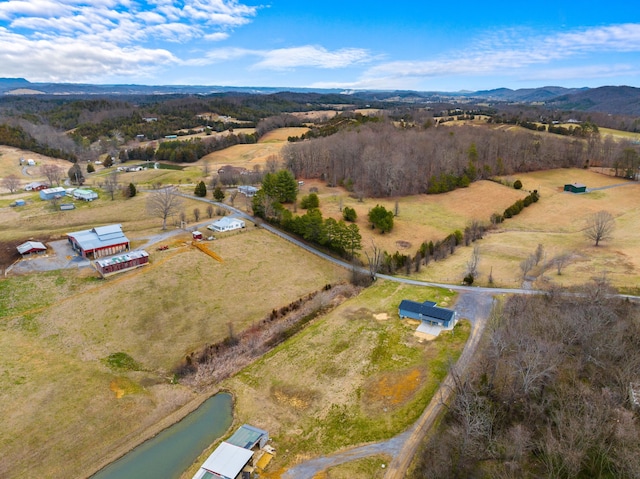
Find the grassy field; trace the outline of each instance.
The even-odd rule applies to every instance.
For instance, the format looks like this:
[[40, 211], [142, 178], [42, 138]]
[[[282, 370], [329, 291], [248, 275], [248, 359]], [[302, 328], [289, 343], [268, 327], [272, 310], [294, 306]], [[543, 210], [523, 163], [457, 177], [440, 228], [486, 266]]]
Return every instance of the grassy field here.
[[[188, 233], [171, 241], [170, 251], [151, 251], [151, 266], [101, 282], [89, 270], [53, 272], [0, 280], [0, 371], [3, 426], [0, 430], [0, 477], [20, 477], [28, 474], [61, 477], [77, 476], [104, 458], [104, 451], [123, 451], [196, 397], [196, 392], [170, 382], [172, 366], [205, 342], [221, 341], [229, 332], [229, 321], [237, 332], [281, 305], [348, 274], [258, 229], [249, 228], [243, 233], [224, 236], [210, 245], [225, 260], [221, 264], [187, 245]], [[236, 419], [268, 429], [279, 447], [274, 473], [309, 456], [325, 453], [353, 444], [390, 437], [410, 424], [424, 407], [451, 357], [456, 357], [469, 330], [464, 321], [455, 333], [426, 344], [411, 334], [415, 326], [396, 320], [398, 302], [405, 297], [451, 304], [451, 292], [380, 283], [328, 314], [224, 385], [237, 395]], [[620, 290], [633, 291], [640, 287], [640, 241], [638, 237], [640, 185], [634, 184], [577, 195], [562, 192], [564, 183], [581, 182], [591, 188], [624, 183], [620, 179], [577, 168], [517, 175], [525, 187], [520, 191], [486, 180], [447, 194], [357, 201], [341, 188], [330, 188], [318, 181], [305, 180], [301, 196], [318, 187], [324, 217], [341, 218], [340, 205], [355, 207], [365, 248], [374, 242], [384, 250], [414, 255], [422, 241], [436, 241], [474, 220], [487, 221], [492, 212], [500, 212], [535, 188], [542, 199], [480, 240], [479, 284], [487, 286], [490, 273], [496, 286], [521, 286], [520, 263], [542, 243], [546, 261], [561, 253], [572, 253], [573, 260], [560, 277], [552, 269], [534, 268], [535, 287], [578, 284], [603, 274]], [[160, 220], [146, 214], [146, 192], [128, 200], [102, 198], [92, 203], [77, 202], [77, 210], [62, 212], [39, 200], [37, 192], [0, 195], [0, 241], [10, 244], [28, 239], [45, 240], [100, 224], [119, 223], [136, 246], [144, 237], [160, 232]], [[181, 171], [159, 170], [123, 174], [120, 182], [183, 184], [202, 180], [205, 161], [212, 172], [226, 163], [251, 168], [279, 151], [292, 129], [273, 131], [255, 145], [239, 145], [211, 155]], [[462, 247], [446, 260], [431, 264], [412, 278], [455, 283], [461, 282], [472, 247]], [[599, 210], [609, 210], [617, 220], [613, 239], [596, 248], [582, 234], [586, 217]], [[368, 227], [366, 215], [378, 203], [393, 211], [397, 202], [399, 213], [392, 232], [382, 235]], [[324, 477], [369, 477], [382, 463], [377, 460], [329, 470]], [[38, 158], [30, 153], [1, 149], [0, 174], [23, 174], [17, 158]], [[140, 364], [139, 370], [109, 368], [104, 358], [123, 351]], [[194, 208], [200, 208], [204, 223], [206, 204], [185, 199], [184, 209], [191, 223]], [[27, 198], [27, 206], [15, 209], [7, 205], [17, 197]], [[88, 184], [99, 185], [101, 175], [89, 175]], [[28, 180], [39, 179], [35, 168]]]
[[[431, 240], [436, 241], [443, 238], [457, 229], [463, 230], [471, 220], [488, 221], [492, 212], [500, 212], [528, 193], [508, 188], [494, 182], [482, 181], [471, 184], [470, 187], [439, 195], [417, 195], [405, 197], [376, 199], [367, 197], [361, 202], [351, 197], [343, 188], [337, 187], [332, 188], [317, 180], [305, 180], [298, 197], [308, 194], [311, 188], [317, 188], [323, 216], [342, 220], [341, 206], [355, 208], [357, 215], [357, 221], [362, 237], [363, 248], [370, 248], [372, 241], [379, 247], [391, 253], [397, 250], [404, 254], [411, 253], [413, 256], [422, 242]], [[399, 215], [394, 218], [394, 226], [391, 234], [381, 234], [376, 230], [371, 230], [367, 217], [369, 210], [379, 204], [391, 211], [395, 211], [396, 201], [398, 205]], [[304, 210], [298, 209], [298, 214], [304, 214]]]
[[[215, 242], [214, 249], [225, 261], [220, 263], [176, 239], [174, 248], [161, 252], [151, 251], [151, 266], [104, 280], [97, 280], [90, 270], [54, 272], [12, 277], [0, 281], [0, 362], [2, 421], [0, 432], [0, 477], [23, 477], [30, 474], [51, 477], [79, 477], [119, 448], [126, 449], [144, 433], [197, 396], [195, 392], [177, 384], [171, 384], [172, 369], [188, 353], [206, 343], [220, 341], [229, 334], [229, 323], [237, 331], [262, 318], [273, 308], [286, 304], [309, 292], [344, 278], [346, 272], [297, 249], [262, 230], [249, 230], [240, 234], [225, 236]], [[139, 370], [115, 370], [104, 364], [108, 355], [125, 352], [139, 364]]]
[[448, 364], [460, 354], [470, 330], [469, 322], [461, 321], [452, 332], [444, 333], [431, 342], [414, 336], [415, 324], [398, 320], [397, 309], [401, 299], [432, 300], [444, 305], [452, 305], [453, 293], [448, 290], [420, 288], [381, 281], [312, 324], [291, 340], [281, 345], [225, 384], [236, 396], [236, 416], [239, 423], [247, 422], [270, 431], [279, 452], [268, 477], [278, 477], [279, 471], [309, 457], [332, 452], [347, 446], [389, 438], [405, 429], [417, 419], [446, 373]]
[[[495, 285], [513, 287], [522, 285], [522, 274], [519, 264], [534, 252], [538, 244], [542, 244], [545, 252], [545, 259], [530, 273], [537, 278], [535, 286], [543, 288], [556, 284], [568, 286], [580, 284], [604, 275], [613, 285], [623, 291], [635, 291], [640, 287], [640, 240], [635, 232], [640, 221], [640, 214], [635, 206], [640, 200], [640, 184], [632, 183], [622, 186], [578, 195], [562, 192], [564, 183], [580, 182], [591, 188], [628, 183], [624, 180], [581, 169], [561, 169], [518, 175], [526, 189], [537, 189], [540, 193], [540, 201], [526, 209], [514, 218], [507, 220], [477, 243], [480, 250], [479, 284], [487, 286], [490, 274]], [[458, 249], [455, 254], [439, 264], [432, 263], [428, 268], [423, 268], [417, 277], [428, 280], [452, 282], [461, 281], [473, 248], [467, 247]], [[616, 226], [612, 240], [604, 242], [596, 248], [583, 232], [587, 218], [594, 213], [601, 210], [609, 211], [615, 218]], [[555, 268], [544, 269], [543, 264], [564, 253], [572, 254], [572, 262], [558, 276]]]

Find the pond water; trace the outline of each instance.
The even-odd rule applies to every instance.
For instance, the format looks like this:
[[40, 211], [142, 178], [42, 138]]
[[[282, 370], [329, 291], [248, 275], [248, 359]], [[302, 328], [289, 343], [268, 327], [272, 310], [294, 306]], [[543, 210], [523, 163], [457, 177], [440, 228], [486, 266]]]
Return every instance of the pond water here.
[[94, 479], [176, 479], [194, 462], [204, 449], [225, 433], [232, 421], [232, 398], [230, 394], [220, 393], [206, 400], [202, 405], [179, 422], [168, 428], [131, 451], [121, 458], [90, 477]]

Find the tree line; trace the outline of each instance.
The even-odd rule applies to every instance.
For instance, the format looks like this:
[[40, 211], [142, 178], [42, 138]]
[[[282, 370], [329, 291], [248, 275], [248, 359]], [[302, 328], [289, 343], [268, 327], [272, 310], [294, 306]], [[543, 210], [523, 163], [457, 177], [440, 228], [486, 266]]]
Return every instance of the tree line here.
[[418, 465], [411, 477], [468, 478], [480, 477], [633, 478], [640, 476], [640, 429], [630, 397], [630, 385], [637, 384], [640, 365], [640, 311], [636, 305], [612, 296], [606, 281], [599, 279], [581, 289], [578, 294], [568, 294], [563, 290], [553, 290], [543, 296], [522, 295], [511, 297], [495, 309], [488, 325], [488, 335], [468, 377], [456, 376], [456, 395], [438, 431], [426, 444], [418, 456]]
[[386, 121], [340, 131], [329, 138], [320, 138], [286, 145], [282, 152], [284, 163], [296, 176], [323, 179], [330, 185], [342, 185], [362, 196], [383, 197], [442, 192], [467, 185], [471, 182], [497, 175], [507, 175], [544, 169], [567, 167], [584, 167], [588, 165], [612, 166], [629, 145], [607, 137], [603, 139], [597, 134], [585, 139], [570, 139], [521, 131], [509, 131], [469, 126], [426, 128], [398, 128]]

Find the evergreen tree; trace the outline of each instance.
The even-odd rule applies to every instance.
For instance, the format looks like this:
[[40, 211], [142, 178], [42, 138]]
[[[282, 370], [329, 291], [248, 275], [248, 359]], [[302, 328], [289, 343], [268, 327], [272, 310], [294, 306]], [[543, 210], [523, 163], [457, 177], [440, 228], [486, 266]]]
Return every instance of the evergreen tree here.
[[194, 192], [195, 195], [199, 197], [206, 197], [207, 191], [206, 185], [205, 185], [204, 181], [200, 181], [196, 186]]
[[136, 186], [132, 183], [130, 183], [128, 187], [128, 197], [131, 198], [135, 197], [137, 193], [137, 191]]
[[68, 171], [68, 176], [72, 184], [80, 186], [84, 183], [84, 178], [81, 167], [78, 163], [74, 163], [74, 164]]
[[214, 190], [213, 192], [213, 196], [216, 201], [221, 202], [223, 201], [225, 197], [225, 193], [224, 192], [218, 185]]
[[390, 231], [393, 227], [393, 212], [387, 210], [384, 206], [376, 205], [369, 213], [369, 220], [373, 227], [376, 227], [380, 229], [382, 233]]

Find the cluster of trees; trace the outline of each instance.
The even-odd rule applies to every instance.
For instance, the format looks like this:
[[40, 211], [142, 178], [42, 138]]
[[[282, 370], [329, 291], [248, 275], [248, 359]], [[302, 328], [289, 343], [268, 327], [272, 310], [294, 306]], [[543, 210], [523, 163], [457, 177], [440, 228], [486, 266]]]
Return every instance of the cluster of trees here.
[[371, 122], [378, 122], [382, 120], [381, 116], [364, 115], [360, 113], [356, 113], [347, 111], [334, 116], [329, 119], [311, 127], [311, 129], [302, 135], [289, 137], [287, 141], [294, 142], [315, 138], [331, 136], [339, 131], [347, 128], [351, 129], [358, 126]]
[[419, 455], [419, 464], [412, 477], [474, 477], [631, 478], [640, 476], [640, 426], [633, 411], [629, 393], [630, 385], [637, 382], [640, 365], [640, 312], [636, 305], [610, 295], [611, 291], [603, 280], [584, 287], [580, 294], [570, 294], [558, 289], [544, 296], [524, 295], [508, 298], [503, 307], [496, 308], [488, 326], [489, 334], [483, 350], [467, 378], [458, 377], [455, 396], [438, 433], [434, 434]]
[[342, 220], [337, 221], [332, 218], [328, 218], [324, 219], [320, 210], [316, 208], [311, 208], [303, 215], [294, 215], [288, 210], [284, 210], [279, 225], [287, 231], [300, 236], [306, 241], [321, 246], [325, 247], [337, 253], [342, 256], [352, 259], [362, 249], [361, 241], [361, 237], [358, 226], [353, 223], [347, 224]]
[[242, 133], [236, 134], [231, 133], [226, 135], [209, 138], [203, 140], [199, 138], [182, 141], [162, 141], [155, 153], [155, 160], [160, 161], [167, 161], [181, 163], [191, 163], [196, 161], [210, 153], [224, 149], [237, 144], [245, 144], [254, 143], [258, 140], [255, 134], [246, 134]]
[[525, 208], [538, 201], [539, 197], [537, 190], [535, 190], [527, 196], [523, 200], [518, 200], [512, 205], [506, 208], [502, 216], [496, 214], [492, 215], [491, 219], [492, 223], [500, 223], [506, 218], [510, 218], [517, 215]]
[[286, 166], [297, 176], [324, 179], [330, 185], [342, 184], [365, 196], [384, 197], [445, 191], [496, 175], [504, 175], [547, 168], [583, 166], [585, 157], [599, 158], [604, 163], [606, 154], [595, 147], [600, 143], [591, 144], [580, 140], [569, 141], [551, 136], [541, 136], [523, 131], [515, 132], [461, 126], [454, 130], [447, 128], [426, 128], [398, 129], [392, 124], [380, 122], [364, 125], [356, 130], [342, 130], [330, 138], [320, 138], [309, 141], [288, 144], [281, 152]]
[[73, 162], [77, 161], [77, 156], [72, 152], [65, 151], [64, 149], [50, 146], [42, 143], [37, 140], [20, 126], [12, 126], [8, 124], [0, 124], [0, 144], [11, 146], [22, 149], [27, 150], [54, 158], [58, 158], [67, 160]]

